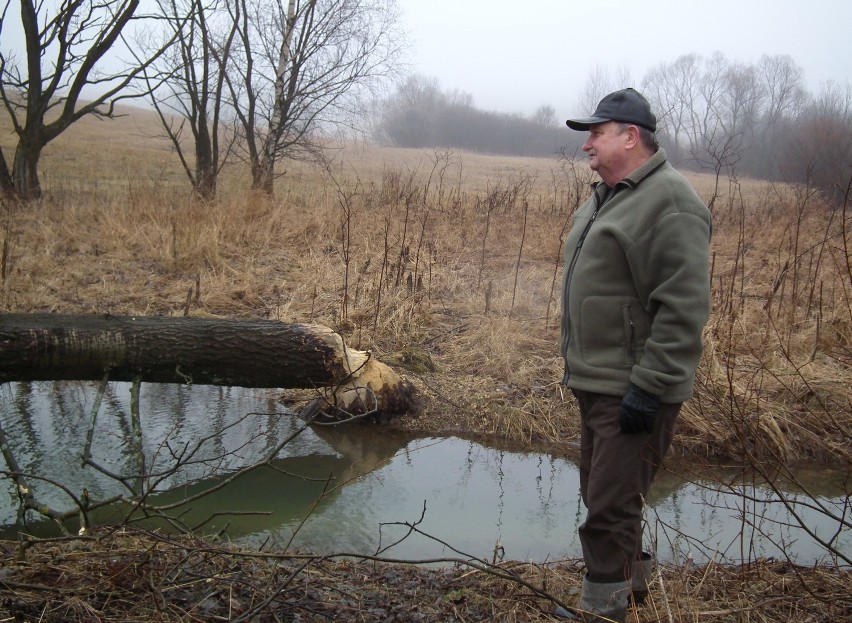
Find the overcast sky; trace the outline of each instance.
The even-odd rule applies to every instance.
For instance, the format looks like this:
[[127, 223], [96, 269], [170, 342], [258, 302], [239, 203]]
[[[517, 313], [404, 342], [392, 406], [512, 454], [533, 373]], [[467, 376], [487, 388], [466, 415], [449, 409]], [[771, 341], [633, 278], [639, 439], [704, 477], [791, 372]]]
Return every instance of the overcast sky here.
[[542, 104], [552, 105], [560, 118], [589, 111], [575, 111], [578, 93], [597, 64], [614, 74], [625, 66], [637, 87], [649, 68], [693, 52], [706, 57], [720, 50], [731, 62], [756, 63], [762, 55], [789, 55], [805, 72], [806, 88], [815, 95], [827, 80], [852, 83], [852, 0], [644, 0], [610, 0], [601, 3], [594, 0], [398, 0], [412, 45], [410, 59], [414, 72], [437, 79], [444, 92], [456, 89], [472, 94], [476, 108], [529, 114]]

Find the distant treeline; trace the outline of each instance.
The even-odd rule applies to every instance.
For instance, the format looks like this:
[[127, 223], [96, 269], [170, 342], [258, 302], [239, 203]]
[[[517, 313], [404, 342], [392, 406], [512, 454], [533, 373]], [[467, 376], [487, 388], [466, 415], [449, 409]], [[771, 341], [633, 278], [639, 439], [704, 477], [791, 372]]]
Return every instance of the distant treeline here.
[[[803, 70], [788, 56], [765, 56], [753, 64], [734, 63], [721, 54], [706, 58], [693, 54], [659, 65], [650, 70], [637, 87], [650, 99], [659, 119], [657, 136], [669, 157], [678, 167], [721, 174], [808, 184], [842, 200], [848, 192], [852, 170], [852, 84], [826, 83], [815, 96], [805, 90]], [[559, 152], [578, 154], [586, 134], [568, 131], [550, 106], [542, 106], [531, 117], [478, 110], [467, 93], [441, 91], [436, 80], [412, 75], [383, 103], [375, 135], [379, 141], [399, 147], [446, 147], [496, 154], [524, 156], [550, 156]], [[577, 110], [591, 113], [602, 96], [625, 85], [599, 73], [590, 76]]]
[[564, 125], [557, 125], [554, 111], [546, 106], [541, 107], [533, 117], [481, 110], [475, 107], [469, 94], [442, 91], [436, 80], [414, 75], [409, 77], [383, 104], [375, 139], [386, 144], [409, 148], [453, 148], [484, 153], [523, 156], [554, 156], [571, 141], [579, 148], [584, 139], [571, 136]]

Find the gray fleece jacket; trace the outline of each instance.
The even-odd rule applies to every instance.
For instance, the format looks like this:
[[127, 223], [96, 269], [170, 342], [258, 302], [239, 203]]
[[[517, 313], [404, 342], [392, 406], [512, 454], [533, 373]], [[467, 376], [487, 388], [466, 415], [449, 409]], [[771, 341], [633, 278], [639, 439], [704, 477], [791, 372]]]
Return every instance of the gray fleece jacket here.
[[565, 384], [572, 388], [622, 397], [632, 384], [661, 397], [663, 402], [680, 403], [692, 396], [695, 372], [702, 353], [702, 332], [709, 315], [709, 244], [712, 228], [709, 211], [687, 181], [668, 162], [662, 149], [612, 189], [599, 182], [588, 201], [578, 210], [565, 245], [561, 339], [561, 352], [565, 360]]

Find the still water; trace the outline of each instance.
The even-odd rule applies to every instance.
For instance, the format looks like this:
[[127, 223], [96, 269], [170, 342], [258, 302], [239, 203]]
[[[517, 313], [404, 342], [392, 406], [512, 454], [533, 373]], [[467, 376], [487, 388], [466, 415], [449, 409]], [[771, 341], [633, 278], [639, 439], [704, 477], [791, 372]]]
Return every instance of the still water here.
[[[111, 383], [96, 411], [97, 384], [78, 382], [42, 382], [0, 385], [0, 423], [21, 471], [44, 479], [27, 478], [38, 500], [60, 511], [75, 507], [58, 482], [79, 497], [85, 487], [92, 501], [144, 491], [150, 504], [176, 504], [224, 481], [239, 470], [268, 458], [268, 464], [243, 474], [220, 489], [170, 512], [183, 524], [251, 546], [328, 553], [376, 554], [403, 559], [470, 558], [546, 561], [582, 555], [576, 533], [584, 515], [576, 465], [566, 456], [508, 451], [457, 438], [420, 438], [388, 431], [377, 425], [307, 428], [280, 404], [273, 390], [144, 384], [140, 394], [141, 449], [133, 430], [129, 384]], [[832, 469], [797, 474], [809, 488], [809, 497], [789, 488], [779, 494], [750, 482], [739, 469], [701, 467], [701, 474], [660, 474], [649, 497], [645, 535], [663, 560], [731, 561], [786, 554], [803, 564], [828, 560], [825, 548], [798, 526], [789, 504], [810, 530], [848, 556], [852, 554], [852, 536], [833, 515], [849, 514], [851, 485]], [[16, 538], [17, 493], [8, 476], [0, 482], [0, 538]], [[30, 520], [26, 531], [50, 535], [50, 523]], [[120, 518], [115, 510], [97, 512], [96, 521], [113, 522]], [[81, 464], [86, 447], [98, 469]], [[143, 526], [168, 528], [164, 521], [148, 518]]]

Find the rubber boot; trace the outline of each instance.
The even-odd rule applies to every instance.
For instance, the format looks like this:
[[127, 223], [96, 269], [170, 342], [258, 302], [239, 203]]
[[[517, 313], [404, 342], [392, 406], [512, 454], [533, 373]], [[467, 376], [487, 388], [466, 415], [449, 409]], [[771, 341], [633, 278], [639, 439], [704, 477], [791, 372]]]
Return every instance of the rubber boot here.
[[634, 564], [631, 586], [631, 600], [637, 606], [642, 604], [648, 596], [649, 590], [649, 585], [652, 581], [655, 563], [653, 556], [646, 552], [641, 552], [640, 557]]
[[605, 583], [593, 582], [585, 576], [583, 583], [576, 612], [569, 613], [562, 608], [558, 608], [552, 612], [555, 616], [569, 620], [581, 621], [585, 623], [624, 623], [626, 618], [628, 606], [628, 595], [630, 591], [630, 584], [625, 581], [621, 581]]

